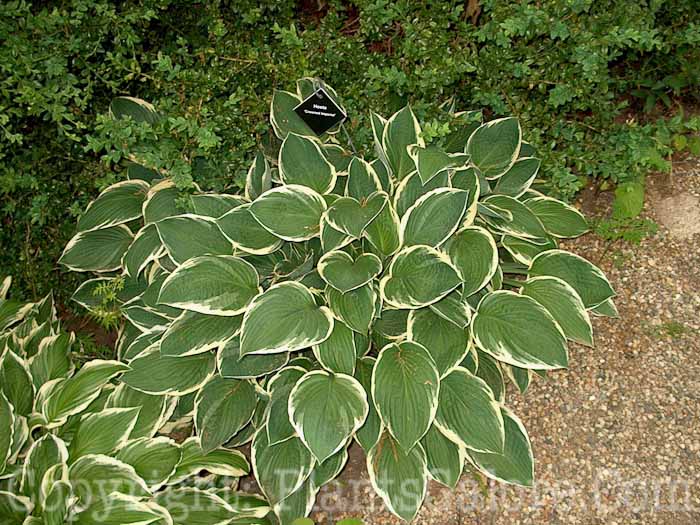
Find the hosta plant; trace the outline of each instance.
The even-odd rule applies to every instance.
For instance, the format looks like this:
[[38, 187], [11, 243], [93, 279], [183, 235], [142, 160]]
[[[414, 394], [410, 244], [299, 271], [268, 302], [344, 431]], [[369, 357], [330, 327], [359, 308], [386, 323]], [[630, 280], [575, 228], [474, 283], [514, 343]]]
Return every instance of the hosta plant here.
[[524, 424], [505, 405], [505, 377], [524, 392], [533, 376], [568, 365], [567, 340], [592, 345], [591, 314], [614, 315], [613, 289], [597, 266], [558, 247], [559, 239], [579, 236], [588, 229], [585, 219], [575, 208], [532, 189], [540, 164], [515, 118], [504, 118], [482, 123], [479, 112], [452, 113], [448, 131], [425, 134], [409, 106], [387, 118], [371, 115], [376, 150], [364, 158], [346, 151], [334, 130], [317, 138], [292, 110], [313, 91], [313, 82], [303, 79], [295, 92], [275, 92], [271, 106], [271, 125], [281, 144], [276, 154], [258, 155], [250, 168], [243, 194], [179, 194], [165, 172], [146, 180], [135, 177], [106, 189], [85, 211], [60, 261], [72, 270], [98, 273], [76, 291], [75, 300], [89, 308], [106, 308], [94, 291], [107, 282], [122, 283], [109, 307], [123, 314], [118, 357], [131, 368], [119, 380], [130, 388], [151, 395], [175, 397], [193, 403], [193, 430], [205, 451], [250, 442], [254, 476], [282, 524], [309, 513], [319, 488], [340, 473], [353, 440], [365, 450], [370, 483], [392, 512], [410, 521], [421, 507], [429, 478], [454, 488], [465, 464], [496, 480], [528, 486], [533, 482], [533, 454]]
[[0, 292], [0, 484], [0, 523], [7, 525], [111, 524], [115, 525], [238, 524], [270, 524], [264, 517], [271, 509], [261, 497], [235, 491], [237, 478], [249, 472], [248, 460], [239, 452], [218, 447], [206, 452], [201, 449], [198, 438], [193, 437], [179, 444], [169, 437], [157, 434], [175, 411], [177, 399], [146, 394], [121, 383], [116, 385], [111, 382], [130, 369], [121, 361], [92, 360], [80, 367], [73, 360], [74, 335], [62, 330], [56, 318], [51, 296], [33, 304], [5, 298], [10, 280], [4, 279]]

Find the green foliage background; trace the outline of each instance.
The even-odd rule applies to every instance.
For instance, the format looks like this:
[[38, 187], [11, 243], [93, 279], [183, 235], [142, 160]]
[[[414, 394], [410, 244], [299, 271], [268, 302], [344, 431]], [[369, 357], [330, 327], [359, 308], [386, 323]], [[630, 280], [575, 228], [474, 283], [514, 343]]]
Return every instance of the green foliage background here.
[[[486, 107], [495, 116], [512, 114], [520, 118], [527, 139], [536, 145], [551, 192], [570, 197], [589, 175], [618, 182], [638, 181], [649, 169], [664, 169], [675, 136], [664, 123], [641, 122], [629, 110], [651, 109], [658, 103], [668, 105], [700, 86], [700, 14], [693, 2], [652, 0], [638, 2], [593, 0], [497, 1], [324, 0], [232, 1], [144, 0], [138, 1], [66, 0], [62, 1], [4, 2], [0, 5], [0, 59], [0, 268], [16, 277], [17, 288], [36, 297], [53, 287], [66, 292], [74, 288], [54, 265], [79, 213], [100, 188], [125, 177], [122, 162], [135, 152], [153, 168], [168, 170], [181, 188], [223, 189], [239, 184], [258, 143], [268, 140], [267, 114], [273, 88], [291, 89], [299, 76], [319, 76], [338, 89], [351, 116], [347, 128], [358, 151], [370, 146], [368, 110], [388, 114], [409, 101], [432, 135], [448, 133], [440, 118], [440, 104], [453, 99], [459, 109]], [[150, 100], [167, 118], [154, 127], [112, 121], [105, 115], [112, 96], [127, 94]]]

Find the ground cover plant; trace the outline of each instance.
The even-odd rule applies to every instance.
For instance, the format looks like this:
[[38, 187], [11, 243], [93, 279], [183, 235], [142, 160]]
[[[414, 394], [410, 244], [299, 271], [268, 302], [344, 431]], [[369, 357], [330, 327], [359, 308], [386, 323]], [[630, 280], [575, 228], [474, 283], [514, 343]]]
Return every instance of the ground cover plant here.
[[[0, 4], [0, 137], [0, 265], [15, 277], [15, 287], [36, 300], [52, 288], [63, 303], [74, 286], [68, 275], [56, 271], [55, 261], [72, 233], [73, 221], [97, 191], [128, 177], [120, 162], [136, 147], [148, 153], [151, 166], [166, 169], [181, 189], [196, 183], [206, 191], [221, 191], [242, 184], [254, 147], [266, 134], [267, 95], [274, 88], [292, 89], [298, 76], [319, 76], [341, 89], [351, 118], [346, 127], [359, 151], [371, 151], [370, 109], [389, 115], [410, 101], [426, 133], [448, 134], [450, 124], [439, 106], [453, 98], [458, 107], [484, 107], [492, 117], [518, 116], [543, 161], [542, 180], [552, 191], [568, 198], [591, 177], [604, 181], [641, 183], [646, 171], [666, 169], [669, 154], [686, 140], [688, 150], [698, 151], [697, 131], [658, 117], [675, 112], [680, 102], [697, 102], [700, 12], [689, 2], [643, 2], [560, 0], [503, 2], [346, 0], [255, 2], [140, 0], [64, 0], [49, 2], [10, 0]], [[157, 123], [115, 125], [106, 111], [113, 96], [127, 93], [151, 101], [167, 118]]]
[[268, 504], [258, 496], [236, 491], [237, 478], [249, 473], [249, 463], [240, 452], [219, 447], [203, 451], [196, 437], [180, 443], [157, 433], [177, 412], [177, 398], [147, 394], [115, 381], [130, 368], [124, 361], [94, 359], [81, 366], [76, 362], [75, 336], [63, 330], [57, 319], [52, 295], [34, 304], [7, 297], [10, 281], [9, 276], [0, 283], [0, 520], [5, 525], [117, 524], [150, 524], [167, 525], [205, 523], [267, 524]]
[[[391, 511], [409, 522], [419, 510], [430, 478], [454, 488], [466, 464], [493, 479], [528, 486], [533, 483], [534, 461], [526, 429], [505, 403], [506, 378], [524, 392], [535, 375], [568, 366], [567, 341], [593, 345], [590, 315], [615, 315], [614, 292], [601, 270], [583, 258], [558, 248], [559, 239], [580, 236], [589, 226], [577, 209], [532, 189], [541, 165], [515, 117], [484, 121], [480, 111], [449, 111], [453, 132], [441, 137], [424, 132], [409, 105], [385, 118], [374, 112], [370, 117], [375, 153], [363, 159], [344, 148], [339, 128], [316, 138], [292, 109], [319, 87], [313, 79], [300, 79], [295, 92], [275, 91], [269, 120], [280, 145], [275, 155], [258, 154], [249, 169], [242, 194], [200, 192], [182, 194], [167, 173], [130, 167], [131, 179], [110, 186], [86, 208], [59, 262], [67, 269], [98, 274], [78, 287], [73, 299], [98, 317], [119, 320], [118, 358], [129, 367], [118, 380], [138, 392], [177, 400], [192, 420], [192, 432], [204, 451], [249, 444], [254, 477], [283, 525], [309, 513], [320, 488], [340, 474], [354, 440], [365, 450], [370, 483]], [[140, 99], [118, 98], [112, 110], [151, 119], [155, 109]]]

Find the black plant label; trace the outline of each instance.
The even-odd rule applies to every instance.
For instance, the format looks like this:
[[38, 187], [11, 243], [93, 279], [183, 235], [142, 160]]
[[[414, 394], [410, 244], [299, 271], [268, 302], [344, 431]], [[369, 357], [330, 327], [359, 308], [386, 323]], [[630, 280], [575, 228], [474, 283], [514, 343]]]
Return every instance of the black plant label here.
[[311, 129], [315, 134], [319, 136], [343, 121], [347, 116], [341, 107], [333, 101], [333, 100], [323, 88], [319, 88], [297, 106], [293, 109], [297, 114]]

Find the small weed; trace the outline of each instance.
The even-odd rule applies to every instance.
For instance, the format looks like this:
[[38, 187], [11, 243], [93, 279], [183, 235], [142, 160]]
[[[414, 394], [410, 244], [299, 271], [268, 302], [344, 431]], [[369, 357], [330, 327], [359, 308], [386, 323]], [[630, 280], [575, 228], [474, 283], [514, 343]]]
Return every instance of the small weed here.
[[681, 322], [675, 321], [669, 321], [658, 324], [648, 324], [644, 331], [649, 335], [658, 339], [669, 337], [674, 340], [679, 339], [686, 335], [692, 334], [695, 330]]
[[658, 224], [651, 219], [641, 218], [611, 218], [598, 221], [594, 226], [594, 230], [596, 234], [605, 240], [612, 242], [622, 240], [631, 244], [638, 244], [644, 239], [655, 235], [658, 230]]

